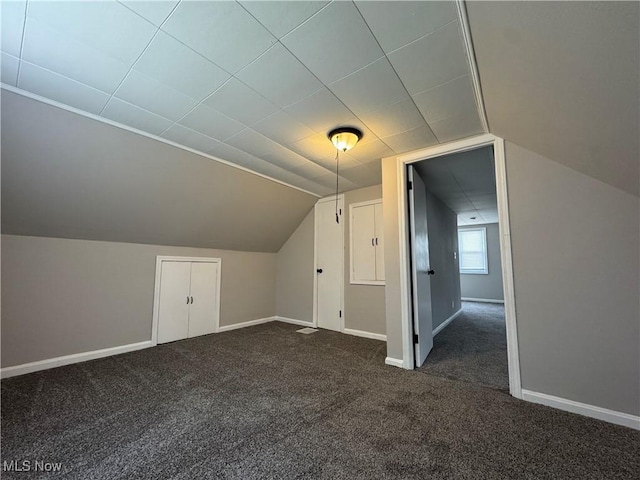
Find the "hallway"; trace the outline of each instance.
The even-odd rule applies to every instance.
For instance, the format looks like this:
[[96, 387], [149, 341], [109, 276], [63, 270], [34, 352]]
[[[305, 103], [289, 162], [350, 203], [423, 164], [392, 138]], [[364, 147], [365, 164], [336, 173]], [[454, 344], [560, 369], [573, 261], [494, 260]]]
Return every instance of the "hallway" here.
[[425, 363], [417, 370], [427, 374], [465, 382], [480, 384], [501, 390], [508, 390], [509, 385], [504, 305], [472, 302], [462, 302], [463, 313], [434, 338], [434, 346]]

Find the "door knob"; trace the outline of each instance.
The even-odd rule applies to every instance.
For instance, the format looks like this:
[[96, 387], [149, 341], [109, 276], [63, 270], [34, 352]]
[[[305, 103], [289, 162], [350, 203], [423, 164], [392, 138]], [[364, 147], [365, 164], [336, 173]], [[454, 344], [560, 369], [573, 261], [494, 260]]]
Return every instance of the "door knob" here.
[[427, 272], [428, 275], [434, 275], [435, 273], [433, 269], [429, 269]]
[[320, 267], [318, 270], [317, 268], [317, 273], [322, 273], [323, 271], [322, 267], [321, 269]]

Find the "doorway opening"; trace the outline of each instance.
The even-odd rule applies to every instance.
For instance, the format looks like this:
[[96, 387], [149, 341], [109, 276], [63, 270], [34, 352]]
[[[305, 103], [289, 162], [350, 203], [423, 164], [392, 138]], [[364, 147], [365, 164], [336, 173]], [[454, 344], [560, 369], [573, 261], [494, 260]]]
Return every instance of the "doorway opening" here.
[[458, 380], [468, 381], [510, 391], [512, 395], [520, 398], [521, 394], [516, 328], [505, 168], [504, 147], [502, 140], [489, 134], [415, 153], [398, 158], [398, 188], [405, 187], [406, 196], [399, 195], [401, 238], [400, 264], [402, 269], [401, 288], [403, 303], [403, 367]]

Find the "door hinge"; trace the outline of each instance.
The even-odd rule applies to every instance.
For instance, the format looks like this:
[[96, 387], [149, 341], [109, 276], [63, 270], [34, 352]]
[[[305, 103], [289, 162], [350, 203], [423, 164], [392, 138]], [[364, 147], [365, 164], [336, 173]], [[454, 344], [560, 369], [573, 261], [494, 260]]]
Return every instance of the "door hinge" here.
[[419, 343], [418, 334], [414, 334], [413, 336], [413, 340], [415, 344], [418, 344]]
[[339, 313], [339, 317], [342, 318], [342, 312], [340, 309]]
[[413, 187], [412, 182], [413, 181], [409, 181], [408, 184], [408, 190], [412, 190]]

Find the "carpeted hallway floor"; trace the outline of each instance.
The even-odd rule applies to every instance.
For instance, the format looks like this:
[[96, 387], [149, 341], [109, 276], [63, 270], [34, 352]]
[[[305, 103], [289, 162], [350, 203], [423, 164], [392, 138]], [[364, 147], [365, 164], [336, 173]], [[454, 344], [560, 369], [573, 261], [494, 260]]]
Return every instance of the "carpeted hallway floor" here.
[[462, 302], [463, 313], [434, 337], [434, 346], [426, 361], [417, 371], [454, 380], [476, 383], [508, 391], [509, 385], [505, 320], [504, 305], [473, 302]]
[[62, 462], [61, 473], [42, 474], [3, 472], [2, 478], [129, 479], [273, 478], [386, 479], [632, 479], [640, 473], [640, 439], [637, 431], [520, 401], [498, 390], [384, 366], [385, 343], [326, 331], [303, 336], [294, 331], [300, 327], [276, 322], [235, 331], [186, 340], [145, 350], [9, 379], [2, 381], [2, 460]]

